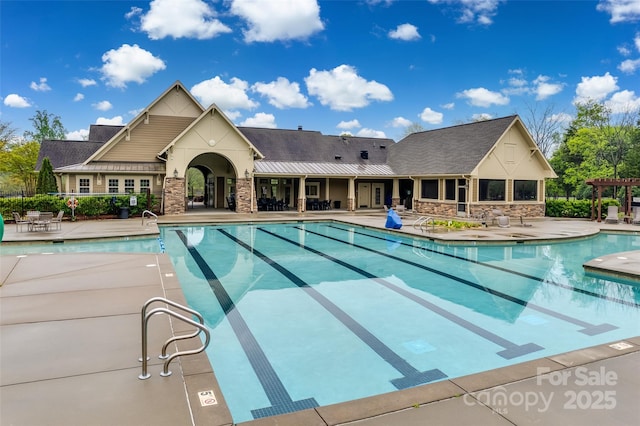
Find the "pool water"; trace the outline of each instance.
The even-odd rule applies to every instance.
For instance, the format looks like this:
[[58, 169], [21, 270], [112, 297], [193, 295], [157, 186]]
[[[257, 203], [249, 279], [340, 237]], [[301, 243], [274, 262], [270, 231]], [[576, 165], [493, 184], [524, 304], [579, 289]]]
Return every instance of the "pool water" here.
[[603, 234], [587, 239], [549, 244], [485, 245], [448, 245], [328, 222], [312, 223], [174, 227], [162, 227], [161, 234], [190, 306], [203, 314], [212, 336], [207, 352], [235, 422], [341, 402], [456, 377], [638, 335], [640, 331], [640, 285], [584, 275], [583, 262], [610, 253], [640, 249], [640, 236]]
[[94, 252], [127, 253], [160, 253], [164, 252], [164, 242], [159, 238], [124, 238], [116, 240], [104, 240], [88, 242], [78, 242], [70, 241], [62, 243], [34, 244], [2, 244], [0, 247], [0, 255], [21, 255], [51, 253], [71, 253]]

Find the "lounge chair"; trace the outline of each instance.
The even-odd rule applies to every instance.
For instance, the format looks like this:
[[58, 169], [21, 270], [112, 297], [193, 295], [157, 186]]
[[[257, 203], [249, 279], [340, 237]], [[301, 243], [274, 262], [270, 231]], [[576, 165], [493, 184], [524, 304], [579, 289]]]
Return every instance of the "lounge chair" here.
[[618, 206], [612, 205], [608, 205], [607, 215], [605, 219], [605, 223], [613, 223], [617, 224], [619, 220], [618, 217]]
[[60, 210], [55, 218], [51, 219], [51, 223], [54, 227], [55, 229], [60, 230], [61, 230], [62, 218], [63, 220], [64, 211], [62, 210]]
[[28, 230], [29, 228], [30, 221], [26, 219], [21, 218], [21, 216], [16, 212], [12, 212], [16, 227], [17, 232], [21, 232], [23, 226], [27, 224]]
[[635, 225], [640, 225], [640, 208], [637, 208], [635, 211], [633, 218], [631, 223]]
[[502, 228], [506, 228], [510, 227], [510, 218], [507, 216], [503, 216], [505, 215], [501, 216], [498, 216], [497, 218], [497, 222], [498, 226]]
[[498, 224], [499, 226], [499, 218], [502, 217], [506, 217], [501, 209], [493, 209], [491, 214], [492, 224]]

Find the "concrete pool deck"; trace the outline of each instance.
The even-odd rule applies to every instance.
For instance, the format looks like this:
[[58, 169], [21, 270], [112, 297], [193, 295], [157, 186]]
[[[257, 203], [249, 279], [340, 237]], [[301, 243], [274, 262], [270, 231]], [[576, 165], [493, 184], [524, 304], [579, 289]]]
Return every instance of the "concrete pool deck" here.
[[[179, 358], [170, 364], [171, 376], [161, 378], [162, 363], [156, 356], [167, 337], [191, 329], [163, 315], [149, 322], [150, 379], [140, 381], [140, 308], [148, 298], [161, 296], [186, 305], [170, 259], [165, 254], [39, 254], [22, 257], [1, 254], [4, 242], [69, 241], [76, 239], [154, 237], [159, 233], [155, 224], [143, 225], [140, 218], [119, 220], [64, 222], [60, 232], [40, 233], [16, 232], [14, 224], [7, 224], [0, 254], [0, 425], [233, 425], [207, 357], [203, 354]], [[640, 421], [640, 335], [624, 340], [489, 371], [387, 394], [243, 423], [247, 426], [278, 425], [389, 425], [462, 424], [513, 425], [544, 424], [632, 424]], [[559, 236], [580, 238], [603, 230], [640, 233], [640, 226], [598, 224], [593, 222], [539, 220], [528, 227], [488, 228], [432, 235], [446, 241], [510, 241], [555, 239]], [[189, 215], [161, 218], [162, 223], [189, 223], [233, 221], [300, 220], [297, 215], [264, 214], [254, 215]], [[640, 246], [638, 251], [608, 256], [600, 262], [610, 271], [623, 270], [640, 277]], [[342, 214], [332, 219], [368, 226], [384, 226], [384, 213], [365, 215]], [[200, 392], [213, 391], [218, 403], [202, 406]], [[404, 232], [431, 236], [410, 226], [411, 218], [405, 217]], [[197, 343], [185, 341], [178, 344], [179, 349], [193, 349]], [[586, 386], [577, 379], [587, 375], [597, 381]], [[306, 214], [303, 219], [328, 219], [326, 215]]]

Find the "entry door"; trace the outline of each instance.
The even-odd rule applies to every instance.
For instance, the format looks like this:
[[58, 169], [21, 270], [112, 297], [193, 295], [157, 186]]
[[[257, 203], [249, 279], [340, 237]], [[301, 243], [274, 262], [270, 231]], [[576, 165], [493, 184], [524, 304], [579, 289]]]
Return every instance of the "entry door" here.
[[224, 187], [225, 182], [224, 177], [218, 177], [217, 180], [216, 202], [215, 204], [216, 208], [224, 208], [225, 206], [224, 202], [225, 198]]
[[370, 207], [371, 201], [371, 187], [370, 183], [358, 183], [358, 202], [357, 204], [359, 208], [366, 208]]
[[372, 203], [371, 203], [373, 208], [382, 208], [384, 201], [384, 183], [373, 183], [372, 186]]
[[466, 202], [467, 194], [467, 186], [466, 188], [467, 181], [464, 179], [458, 179], [458, 198], [457, 211], [457, 215], [465, 217], [467, 216], [467, 206]]

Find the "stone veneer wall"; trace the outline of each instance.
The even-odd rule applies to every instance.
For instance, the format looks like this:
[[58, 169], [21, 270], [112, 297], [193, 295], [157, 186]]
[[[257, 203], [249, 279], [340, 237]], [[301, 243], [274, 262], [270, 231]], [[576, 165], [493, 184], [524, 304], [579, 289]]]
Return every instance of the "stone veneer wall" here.
[[[534, 204], [530, 203], [523, 204], [515, 203], [497, 205], [485, 204], [480, 205], [474, 204], [470, 205], [470, 217], [481, 217], [482, 213], [486, 213], [491, 214], [492, 210], [497, 209], [502, 210], [503, 214], [507, 216], [518, 217], [544, 217], [545, 213], [545, 203], [538, 203]], [[417, 214], [438, 216], [443, 217], [457, 217], [457, 203], [451, 203], [433, 202], [418, 200], [414, 200], [414, 210]]]
[[355, 211], [355, 199], [353, 198], [348, 198], [347, 201], [347, 211]]
[[[236, 213], [251, 213], [252, 210], [251, 205], [251, 179], [236, 179]], [[256, 208], [257, 206], [257, 199], [256, 201]]]
[[164, 214], [169, 215], [184, 214], [186, 209], [185, 204], [185, 196], [186, 192], [185, 185], [186, 180], [183, 178], [173, 178], [167, 177], [165, 185]]

